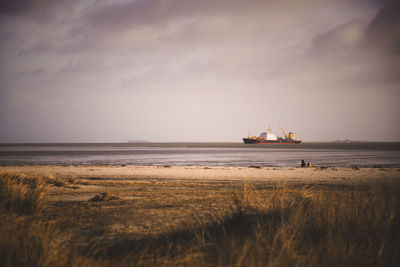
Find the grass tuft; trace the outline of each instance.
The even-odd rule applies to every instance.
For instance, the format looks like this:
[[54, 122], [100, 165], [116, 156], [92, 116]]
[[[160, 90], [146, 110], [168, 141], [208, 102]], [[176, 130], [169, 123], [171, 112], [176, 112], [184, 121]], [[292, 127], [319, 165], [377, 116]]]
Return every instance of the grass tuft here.
[[0, 175], [0, 202], [2, 208], [9, 212], [22, 213], [33, 213], [39, 211], [43, 202], [45, 194], [45, 183], [43, 178], [39, 176], [28, 176], [23, 174], [9, 173], [5, 173]]
[[97, 194], [96, 195], [88, 200], [88, 201], [93, 202], [108, 201], [121, 199], [119, 197], [109, 192], [102, 192]]

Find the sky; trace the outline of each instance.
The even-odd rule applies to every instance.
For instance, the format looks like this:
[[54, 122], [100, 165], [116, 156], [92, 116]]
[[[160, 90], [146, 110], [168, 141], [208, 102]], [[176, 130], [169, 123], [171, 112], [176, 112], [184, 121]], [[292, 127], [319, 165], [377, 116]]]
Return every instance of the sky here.
[[124, 142], [128, 140], [148, 140], [154, 142], [240, 142], [247, 134], [257, 135], [270, 126], [275, 134], [282, 135], [278, 123], [287, 131], [294, 131], [295, 138], [307, 141], [358, 140], [371, 141], [400, 141], [400, 1], [356, 0], [200, 0], [57, 0], [17, 0], [0, 2], [0, 142]]

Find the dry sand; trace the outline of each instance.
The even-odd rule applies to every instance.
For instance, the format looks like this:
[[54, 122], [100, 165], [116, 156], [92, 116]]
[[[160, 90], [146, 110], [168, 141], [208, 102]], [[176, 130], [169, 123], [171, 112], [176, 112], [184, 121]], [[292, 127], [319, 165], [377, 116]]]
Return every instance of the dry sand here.
[[68, 177], [82, 178], [97, 177], [101, 178], [120, 179], [128, 178], [139, 179], [165, 179], [188, 180], [224, 180], [243, 181], [288, 182], [311, 183], [319, 182], [330, 183], [334, 183], [339, 181], [378, 182], [383, 179], [390, 178], [400, 178], [400, 169], [390, 168], [362, 168], [358, 169], [348, 168], [315, 168], [267, 167], [254, 168], [250, 167], [214, 167], [192, 166], [116, 166], [112, 165], [108, 166], [63, 166], [41, 165], [34, 165], [32, 166], [4, 166], [0, 167], [0, 171], [12, 171], [21, 172], [29, 174], [53, 175], [57, 177], [70, 176]]
[[32, 165], [28, 166], [0, 166], [0, 172], [20, 172], [30, 175], [38, 175], [53, 176], [58, 179], [64, 180], [71, 178], [75, 182], [69, 186], [55, 187], [48, 194], [48, 200], [59, 201], [85, 201], [101, 192], [109, 192], [118, 196], [123, 199], [142, 198], [147, 196], [137, 193], [146, 191], [149, 195], [161, 188], [166, 189], [170, 192], [190, 192], [194, 187], [202, 190], [206, 187], [226, 191], [238, 189], [245, 183], [266, 186], [280, 185], [301, 187], [306, 186], [318, 187], [322, 189], [336, 189], [347, 185], [379, 183], [389, 180], [400, 180], [400, 169], [366, 168], [313, 168], [265, 167], [214, 167], [192, 166], [117, 166], [113, 165], [107, 166], [64, 166], [42, 165]]

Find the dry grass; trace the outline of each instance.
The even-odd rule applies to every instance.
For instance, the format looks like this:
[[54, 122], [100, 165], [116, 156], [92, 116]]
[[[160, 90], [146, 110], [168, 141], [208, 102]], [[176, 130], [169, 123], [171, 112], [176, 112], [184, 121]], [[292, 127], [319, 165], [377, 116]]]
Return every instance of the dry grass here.
[[0, 199], [1, 207], [9, 212], [26, 213], [26, 212], [30, 213], [38, 211], [41, 207], [44, 197], [45, 184], [43, 178], [39, 176], [27, 176], [23, 174], [11, 173], [6, 173], [1, 175], [0, 182]]
[[[400, 244], [399, 184], [395, 181], [384, 182], [380, 185], [355, 184], [332, 188], [328, 184], [323, 187], [292, 185], [281, 186], [261, 183], [244, 184], [221, 182], [209, 182], [152, 180], [111, 182], [89, 180], [93, 184], [104, 182], [112, 192], [106, 192], [107, 197], [114, 195], [118, 187], [120, 199], [105, 198], [102, 202], [81, 201], [48, 203], [43, 196], [54, 188], [48, 177], [30, 177], [19, 174], [1, 174], [0, 178], [2, 207], [0, 233], [0, 265], [7, 266], [223, 266], [398, 266], [400, 262], [398, 251]], [[68, 182], [60, 179], [61, 186], [67, 187]]]
[[94, 202], [107, 201], [114, 200], [118, 200], [119, 198], [119, 197], [108, 192], [102, 192], [95, 195], [95, 196], [88, 200], [89, 201]]

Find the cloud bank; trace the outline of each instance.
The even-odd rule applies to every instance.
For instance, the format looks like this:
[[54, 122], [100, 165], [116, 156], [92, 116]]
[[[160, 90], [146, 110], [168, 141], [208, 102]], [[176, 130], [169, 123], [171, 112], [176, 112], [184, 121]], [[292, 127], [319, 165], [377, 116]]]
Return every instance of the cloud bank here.
[[117, 142], [132, 139], [145, 139], [153, 141], [239, 141], [250, 131], [256, 135], [270, 124], [278, 134], [277, 122], [295, 132], [300, 139], [312, 141], [345, 139], [389, 141], [399, 141], [400, 127], [396, 122], [400, 114], [399, 101], [400, 63], [399, 3], [395, 1], [361, 1], [352, 0], [326, 1], [318, 0], [286, 1], [241, 0], [197, 1], [178, 0], [62, 1], [16, 1], [0, 4], [0, 58], [0, 142]]

